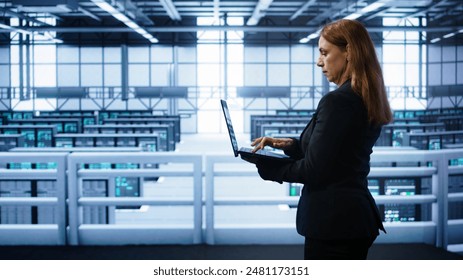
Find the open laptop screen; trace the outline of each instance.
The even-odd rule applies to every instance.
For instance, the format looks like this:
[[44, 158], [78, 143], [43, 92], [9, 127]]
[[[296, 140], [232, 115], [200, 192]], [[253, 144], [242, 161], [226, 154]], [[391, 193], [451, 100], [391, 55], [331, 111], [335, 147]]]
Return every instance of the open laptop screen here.
[[228, 108], [227, 102], [225, 100], [221, 100], [221, 103], [224, 114], [225, 119], [229, 135], [235, 156], [236, 157], [238, 156], [238, 152], [239, 148], [238, 145], [234, 131], [230, 115]]

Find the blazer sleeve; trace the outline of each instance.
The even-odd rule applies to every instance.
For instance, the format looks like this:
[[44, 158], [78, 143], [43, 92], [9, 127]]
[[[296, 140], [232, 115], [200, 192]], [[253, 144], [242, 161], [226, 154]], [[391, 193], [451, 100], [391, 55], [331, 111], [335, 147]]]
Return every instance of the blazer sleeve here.
[[300, 142], [299, 139], [295, 138], [290, 138], [293, 139], [293, 143], [289, 147], [284, 150], [284, 153], [292, 158], [296, 159], [302, 159], [304, 156], [304, 154], [300, 146]]
[[350, 100], [341, 96], [343, 93], [329, 94], [322, 98], [318, 107], [318, 112], [314, 129], [311, 135], [308, 145], [305, 149], [304, 157], [294, 162], [280, 166], [279, 170], [275, 174], [280, 181], [294, 182], [316, 186], [333, 176], [332, 169], [336, 169], [335, 165], [336, 159], [346, 137], [350, 132], [353, 124], [356, 120], [354, 110]]

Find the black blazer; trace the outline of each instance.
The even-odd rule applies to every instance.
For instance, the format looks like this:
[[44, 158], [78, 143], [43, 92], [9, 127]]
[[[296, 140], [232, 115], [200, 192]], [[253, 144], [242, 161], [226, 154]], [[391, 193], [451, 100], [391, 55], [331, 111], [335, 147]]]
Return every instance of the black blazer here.
[[368, 237], [379, 235], [379, 229], [384, 230], [378, 209], [372, 196], [367, 187], [367, 176], [370, 170], [369, 162], [372, 148], [382, 130], [380, 126], [371, 126], [367, 120], [367, 111], [360, 96], [352, 90], [351, 83], [347, 81], [337, 89], [327, 94], [321, 99], [312, 119], [301, 134], [300, 139], [295, 139], [294, 144], [284, 152], [297, 160], [293, 163], [278, 163], [263, 165], [270, 169], [271, 180], [302, 183], [304, 185], [298, 206], [296, 223], [298, 233], [304, 236], [319, 239], [344, 239]]

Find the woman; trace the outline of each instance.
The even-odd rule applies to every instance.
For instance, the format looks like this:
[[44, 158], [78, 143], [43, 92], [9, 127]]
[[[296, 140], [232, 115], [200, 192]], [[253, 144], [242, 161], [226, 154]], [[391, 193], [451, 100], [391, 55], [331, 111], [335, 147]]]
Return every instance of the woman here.
[[357, 21], [344, 19], [326, 25], [320, 33], [319, 44], [320, 56], [317, 63], [328, 80], [337, 85], [337, 89], [323, 96], [311, 120], [302, 133], [299, 139], [261, 137], [253, 141], [254, 152], [267, 146], [280, 149], [296, 160], [292, 163], [282, 163], [266, 161], [258, 161], [256, 166], [261, 177], [265, 180], [293, 182], [304, 184], [298, 207], [296, 222], [298, 233], [305, 237], [304, 259], [366, 259], [369, 248], [381, 230], [385, 232], [377, 206], [367, 187], [367, 176], [370, 170], [369, 164], [372, 148], [380, 133], [382, 125], [389, 123], [393, 119], [387, 98], [382, 73], [371, 38], [362, 24]]

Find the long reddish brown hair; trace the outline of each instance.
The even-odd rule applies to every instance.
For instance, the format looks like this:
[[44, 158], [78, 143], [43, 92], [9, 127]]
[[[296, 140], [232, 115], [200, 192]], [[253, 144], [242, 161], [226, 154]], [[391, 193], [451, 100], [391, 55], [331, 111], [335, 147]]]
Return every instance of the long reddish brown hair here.
[[360, 22], [353, 20], [342, 19], [325, 25], [320, 34], [329, 42], [348, 52], [348, 61], [345, 76], [346, 79], [351, 79], [351, 84], [354, 91], [361, 96], [367, 109], [369, 121], [373, 124], [380, 125], [386, 124], [392, 121], [392, 114], [388, 100], [383, 78], [382, 70], [379, 63], [375, 50], [374, 45], [366, 29]]

